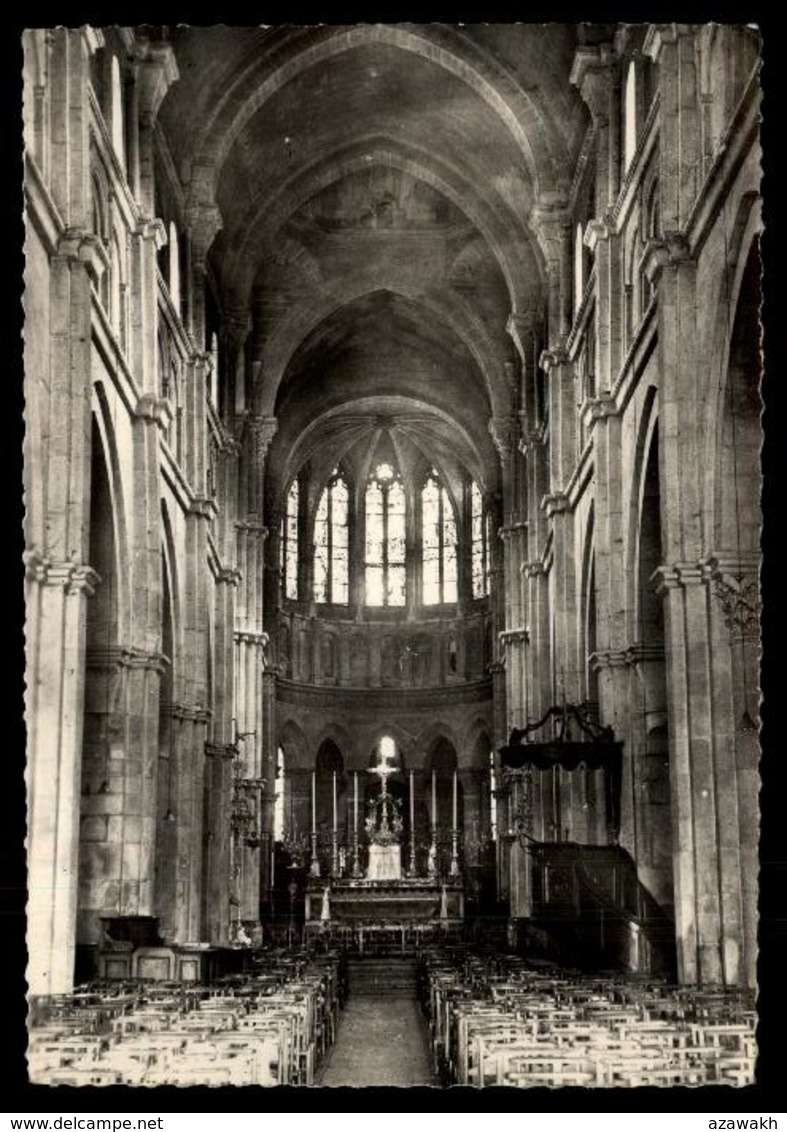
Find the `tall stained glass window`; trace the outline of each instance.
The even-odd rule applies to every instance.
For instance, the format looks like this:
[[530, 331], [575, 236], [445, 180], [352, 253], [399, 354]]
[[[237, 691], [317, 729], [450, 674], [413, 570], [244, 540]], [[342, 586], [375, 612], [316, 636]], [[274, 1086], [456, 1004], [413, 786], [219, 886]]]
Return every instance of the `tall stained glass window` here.
[[349, 494], [346, 481], [339, 470], [335, 469], [322, 493], [315, 517], [314, 538], [314, 600], [319, 603], [347, 604], [349, 589], [349, 549], [348, 526]]
[[455, 516], [447, 490], [439, 481], [438, 473], [432, 470], [422, 490], [421, 496], [422, 510], [422, 584], [423, 604], [428, 605], [457, 602], [457, 537]]
[[481, 598], [489, 594], [490, 560], [490, 516], [484, 512], [483, 497], [478, 484], [474, 481], [471, 488], [471, 550], [472, 572], [472, 592], [475, 599]]
[[403, 484], [391, 464], [383, 462], [374, 469], [367, 485], [365, 505], [365, 523], [366, 529], [365, 564], [366, 603], [371, 606], [400, 607], [406, 605], [406, 504]]
[[282, 519], [282, 525], [280, 541], [281, 566], [284, 583], [285, 596], [289, 599], [298, 600], [298, 533], [299, 511], [299, 484], [296, 478], [292, 483], [288, 492], [286, 500], [285, 513]]

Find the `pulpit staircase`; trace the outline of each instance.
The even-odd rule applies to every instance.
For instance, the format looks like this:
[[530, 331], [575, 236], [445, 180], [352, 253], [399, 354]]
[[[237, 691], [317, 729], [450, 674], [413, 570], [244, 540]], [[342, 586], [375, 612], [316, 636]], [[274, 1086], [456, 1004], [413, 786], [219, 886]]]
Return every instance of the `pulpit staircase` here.
[[397, 957], [371, 957], [362, 959], [349, 959], [347, 966], [349, 992], [350, 996], [386, 998], [408, 998], [415, 999], [417, 995], [417, 968], [416, 961]]
[[595, 846], [562, 842], [537, 844], [533, 849], [533, 922], [551, 938], [562, 962], [597, 969], [622, 970], [674, 980], [676, 964], [674, 922], [640, 881], [634, 859], [620, 846]]

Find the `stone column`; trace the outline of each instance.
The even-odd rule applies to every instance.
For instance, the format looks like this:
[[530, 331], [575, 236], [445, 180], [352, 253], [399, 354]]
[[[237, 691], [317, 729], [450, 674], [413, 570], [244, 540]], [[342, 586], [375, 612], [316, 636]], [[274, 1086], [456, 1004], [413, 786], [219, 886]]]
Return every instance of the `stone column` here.
[[267, 901], [272, 884], [271, 857], [274, 841], [274, 810], [276, 787], [276, 772], [278, 751], [276, 707], [276, 687], [279, 668], [274, 664], [266, 663], [262, 675], [263, 698], [262, 713], [263, 732], [262, 737], [262, 762], [264, 787], [261, 794], [260, 830], [262, 843], [261, 880], [263, 899]]
[[548, 490], [540, 502], [545, 514], [547, 526], [552, 528], [552, 592], [555, 654], [553, 664], [559, 686], [552, 694], [564, 695], [569, 702], [578, 699], [576, 577], [573, 516], [566, 491], [577, 462], [577, 419], [573, 369], [565, 349], [571, 322], [571, 218], [565, 210], [536, 208], [531, 219], [546, 253], [549, 285], [549, 348], [541, 354], [540, 364], [547, 373], [549, 385], [548, 411], [549, 465]]
[[139, 112], [138, 135], [139, 140], [138, 205], [143, 216], [151, 219], [155, 214], [155, 183], [153, 131], [159, 108], [168, 89], [179, 77], [174, 50], [171, 44], [158, 42], [149, 44], [140, 52], [141, 56], [138, 62], [137, 79]]
[[512, 797], [513, 835], [510, 844], [510, 917], [515, 920], [528, 920], [532, 917], [533, 903], [532, 878], [532, 862], [529, 847], [534, 836], [533, 821], [533, 775], [531, 767], [527, 766], [520, 771], [508, 772]]
[[[174, 905], [164, 911], [172, 941], [179, 943], [202, 941], [203, 829], [206, 731], [211, 717], [203, 702], [189, 703], [179, 701], [172, 705], [172, 768], [170, 772], [173, 784], [171, 805], [175, 824], [174, 861], [168, 862], [175, 876]], [[189, 664], [188, 658], [184, 658], [183, 668]]]
[[[263, 763], [263, 741], [265, 722], [263, 712], [263, 675], [268, 637], [263, 631], [263, 544], [267, 531], [261, 521], [264, 492], [264, 469], [266, 452], [278, 425], [275, 418], [247, 417], [242, 442], [242, 455], [239, 470], [239, 497], [246, 513], [236, 524], [238, 539], [238, 563], [243, 579], [238, 595], [235, 638], [236, 654], [235, 715], [238, 735], [243, 736], [242, 749], [243, 777], [255, 783], [255, 810], [258, 820], [261, 804], [259, 792], [265, 783], [271, 783], [275, 774], [275, 751], [266, 750]], [[241, 920], [252, 926], [259, 924], [260, 884], [260, 849], [247, 843], [239, 848], [237, 859], [240, 868]]]
[[55, 562], [30, 552], [26, 557], [26, 650], [27, 660], [26, 715], [28, 742], [26, 777], [28, 797], [28, 988], [32, 996], [69, 993], [73, 985], [75, 952], [79, 837], [79, 811], [85, 668], [86, 603], [100, 579], [88, 566], [75, 562]]
[[[36, 516], [43, 545], [29, 546], [26, 551], [26, 660], [28, 916], [28, 988], [31, 996], [68, 993], [73, 988], [77, 910], [81, 764], [82, 760], [87, 601], [101, 580], [87, 563], [89, 544], [89, 498], [91, 415], [91, 316], [90, 271], [96, 248], [90, 233], [88, 74], [89, 56], [99, 40], [81, 31], [57, 28], [48, 36], [50, 144], [41, 146], [49, 154], [52, 196], [66, 228], [50, 261], [48, 294], [41, 297], [50, 310], [49, 340], [40, 356], [41, 372], [26, 372], [26, 389], [35, 382], [45, 440], [40, 435], [25, 436], [26, 459], [40, 443], [43, 514]], [[27, 279], [31, 289], [42, 283]]]
[[231, 943], [230, 930], [231, 916], [230, 903], [231, 889], [230, 860], [232, 785], [232, 764], [236, 749], [232, 745], [208, 742], [205, 746], [206, 816], [205, 841], [206, 850], [204, 935], [214, 947]]
[[521, 604], [520, 567], [526, 528], [519, 509], [518, 475], [515, 461], [517, 457], [518, 421], [513, 417], [492, 418], [489, 428], [500, 457], [502, 473], [504, 523], [500, 530], [503, 547], [503, 563], [502, 568], [504, 603], [504, 627], [498, 636], [504, 658], [506, 694], [506, 735], [513, 726], [520, 726], [524, 711], [524, 692], [522, 683], [523, 615]]

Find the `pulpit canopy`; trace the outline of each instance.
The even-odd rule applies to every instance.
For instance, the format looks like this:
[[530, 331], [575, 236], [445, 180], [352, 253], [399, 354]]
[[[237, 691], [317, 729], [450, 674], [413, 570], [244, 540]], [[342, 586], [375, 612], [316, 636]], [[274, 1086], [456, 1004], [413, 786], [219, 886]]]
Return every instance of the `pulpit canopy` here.
[[[617, 832], [619, 828], [621, 775], [623, 742], [616, 740], [612, 727], [599, 725], [590, 716], [586, 708], [574, 705], [551, 706], [540, 720], [522, 729], [512, 729], [508, 744], [499, 748], [502, 769], [519, 770], [527, 766], [540, 770], [546, 770], [557, 767], [572, 772], [581, 766], [591, 770], [602, 769], [605, 773], [606, 793], [610, 826]], [[533, 734], [539, 732], [551, 721], [553, 733], [548, 738], [536, 739]]]

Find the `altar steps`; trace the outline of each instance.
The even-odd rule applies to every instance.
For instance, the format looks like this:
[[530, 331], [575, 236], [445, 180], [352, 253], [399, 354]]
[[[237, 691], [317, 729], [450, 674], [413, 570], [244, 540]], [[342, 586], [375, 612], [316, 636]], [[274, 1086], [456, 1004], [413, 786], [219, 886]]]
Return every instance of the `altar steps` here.
[[347, 967], [349, 994], [363, 997], [370, 996], [385, 998], [417, 998], [417, 967], [415, 961], [394, 957], [371, 957], [364, 959], [349, 959]]

